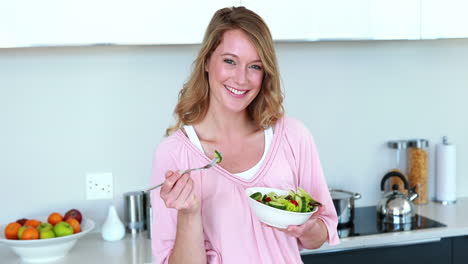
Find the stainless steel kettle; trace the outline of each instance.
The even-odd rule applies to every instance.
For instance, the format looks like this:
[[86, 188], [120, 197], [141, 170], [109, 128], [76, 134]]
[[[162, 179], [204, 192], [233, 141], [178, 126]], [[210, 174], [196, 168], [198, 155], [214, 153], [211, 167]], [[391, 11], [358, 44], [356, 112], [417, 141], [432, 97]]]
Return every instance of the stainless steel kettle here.
[[381, 184], [381, 191], [384, 191], [385, 183], [389, 178], [394, 177], [399, 177], [403, 181], [404, 185], [404, 189], [408, 190], [408, 195], [398, 191], [398, 185], [394, 184], [392, 187], [392, 191], [385, 193], [383, 198], [382, 198], [377, 206], [377, 211], [383, 223], [398, 224], [404, 224], [411, 223], [414, 216], [414, 206], [412, 201], [418, 197], [418, 194], [413, 189], [409, 189], [409, 184], [405, 177], [400, 173], [396, 171], [391, 171], [385, 175], [382, 179]]

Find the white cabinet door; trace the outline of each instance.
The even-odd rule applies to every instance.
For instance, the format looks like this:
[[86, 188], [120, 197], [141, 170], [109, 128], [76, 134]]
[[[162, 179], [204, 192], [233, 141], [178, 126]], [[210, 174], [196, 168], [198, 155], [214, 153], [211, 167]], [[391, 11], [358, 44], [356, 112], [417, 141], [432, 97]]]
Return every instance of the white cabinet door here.
[[298, 0], [292, 1], [270, 0], [242, 0], [241, 4], [254, 11], [264, 18], [271, 30], [275, 40], [310, 40], [369, 39], [418, 39], [420, 35], [419, 30], [420, 17], [419, 0], [395, 0], [391, 1], [375, 0]]
[[422, 19], [421, 28], [421, 35], [423, 39], [452, 38], [468, 38], [468, 1], [464, 0], [421, 0]]
[[371, 3], [371, 17], [369, 24], [372, 38], [381, 40], [388, 39], [420, 39], [420, 0], [393, 0], [389, 1], [385, 0], [373, 0]]
[[[306, 40], [329, 39], [367, 38], [368, 34], [364, 27], [365, 19], [360, 15], [359, 11], [361, 3], [369, 0], [346, 1], [326, 0], [328, 1], [314, 0], [297, 0], [293, 1], [271, 0], [242, 0], [241, 4], [259, 14], [266, 22], [272, 33], [274, 40]], [[357, 5], [353, 4], [359, 2]]]
[[34, 0], [16, 0], [12, 1], [5, 1], [0, 8], [0, 47], [18, 47], [44, 45], [48, 46], [73, 45], [108, 44], [159, 44], [200, 43], [207, 25], [215, 11], [222, 7], [240, 5], [239, 0], [202, 0], [198, 1], [184, 0], [48, 0], [38, 1]]
[[253, 11], [262, 17], [268, 26], [272, 34], [273, 40], [292, 40], [305, 39], [308, 35], [312, 28], [305, 23], [312, 24], [308, 22], [311, 19], [310, 6], [313, 1], [301, 0], [288, 1], [276, 0], [241, 0], [241, 5]]
[[160, 1], [159, 9], [155, 11], [153, 22], [152, 20], [153, 27], [146, 30], [152, 34], [158, 39], [157, 43], [168, 44], [174, 44], [201, 43], [207, 26], [214, 13], [219, 9], [225, 7], [239, 6], [241, 0], [202, 0], [198, 1], [184, 0], [164, 0], [166, 1]]

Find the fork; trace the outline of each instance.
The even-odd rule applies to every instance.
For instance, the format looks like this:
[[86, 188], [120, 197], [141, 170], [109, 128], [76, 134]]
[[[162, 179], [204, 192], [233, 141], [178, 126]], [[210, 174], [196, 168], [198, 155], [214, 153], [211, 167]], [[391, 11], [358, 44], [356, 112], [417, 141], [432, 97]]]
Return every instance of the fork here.
[[[208, 164], [202, 167], [189, 169], [186, 170], [181, 173], [181, 176], [190, 172], [195, 171], [208, 169], [212, 167], [216, 164], [221, 162], [222, 158], [222, 157], [221, 153], [215, 150], [215, 156], [213, 160]], [[159, 184], [144, 190], [144, 192], [148, 192], [154, 189], [161, 187], [164, 183], [165, 182], [163, 182]]]

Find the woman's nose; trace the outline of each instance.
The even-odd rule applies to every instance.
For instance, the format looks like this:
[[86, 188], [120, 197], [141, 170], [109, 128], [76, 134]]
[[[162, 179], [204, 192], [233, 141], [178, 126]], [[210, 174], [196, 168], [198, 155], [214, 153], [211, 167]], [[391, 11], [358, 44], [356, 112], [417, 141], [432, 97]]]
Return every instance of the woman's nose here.
[[245, 84], [247, 81], [247, 72], [245, 68], [243, 67], [237, 67], [235, 73], [235, 82], [240, 85]]

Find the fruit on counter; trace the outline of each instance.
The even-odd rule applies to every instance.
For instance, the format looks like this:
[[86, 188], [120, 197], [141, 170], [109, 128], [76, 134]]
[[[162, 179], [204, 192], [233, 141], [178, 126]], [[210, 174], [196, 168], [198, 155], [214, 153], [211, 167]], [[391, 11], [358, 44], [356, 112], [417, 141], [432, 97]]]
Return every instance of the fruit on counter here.
[[57, 225], [56, 224], [63, 221], [63, 218], [61, 214], [56, 212], [54, 212], [49, 215], [47, 220], [49, 224], [53, 225]]
[[5, 238], [10, 239], [18, 239], [18, 232], [22, 225], [16, 222], [11, 222], [13, 223], [10, 223], [6, 226], [4, 231], [5, 235]]
[[22, 218], [15, 221], [20, 224], [22, 227], [28, 219], [26, 218]]
[[[82, 213], [76, 209], [70, 209], [63, 216], [57, 212], [50, 213], [46, 221], [42, 222], [36, 219], [32, 219], [22, 218], [18, 219], [14, 222], [10, 222], [4, 229], [4, 234], [6, 239], [17, 240], [41, 239], [65, 236], [81, 232]], [[25, 235], [24, 232], [29, 228], [33, 228], [37, 231], [27, 231]], [[44, 232], [49, 231], [51, 232]]]
[[73, 233], [79, 233], [81, 230], [80, 224], [77, 219], [73, 218], [69, 218], [69, 219], [65, 221], [73, 228]]
[[71, 218], [73, 218], [77, 220], [81, 225], [82, 219], [82, 215], [80, 211], [76, 209], [72, 209], [68, 211], [64, 214], [63, 220], [66, 221]]
[[27, 220], [24, 224], [24, 226], [30, 226], [36, 228], [41, 224], [41, 221], [34, 219], [31, 219]]
[[36, 228], [40, 233], [43, 230], [53, 230], [53, 225], [49, 223], [44, 223], [46, 222], [42, 223]]
[[32, 227], [27, 227], [23, 230], [21, 240], [32, 240], [39, 239], [39, 232], [36, 228]]
[[17, 238], [20, 240], [22, 240], [23, 233], [25, 229], [30, 228], [30, 226], [25, 226], [27, 225], [20, 227], [18, 230]]
[[42, 229], [39, 233], [39, 238], [42, 239], [47, 239], [56, 237], [55, 233], [54, 233], [53, 229]]
[[66, 222], [63, 221], [58, 223], [54, 226], [53, 230], [57, 238], [58, 237], [59, 237], [71, 235], [75, 232], [74, 231], [71, 225]]

